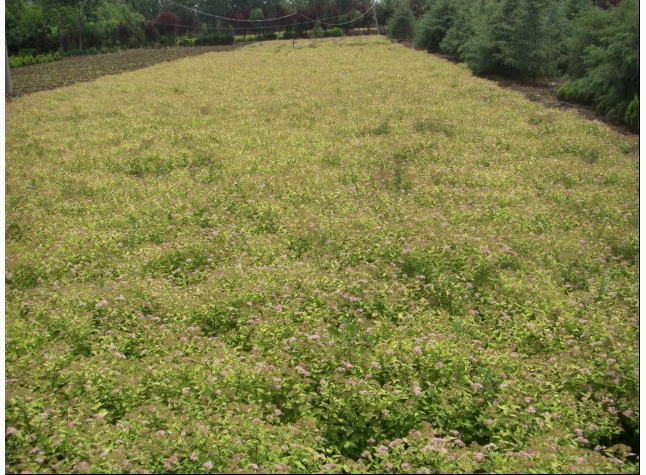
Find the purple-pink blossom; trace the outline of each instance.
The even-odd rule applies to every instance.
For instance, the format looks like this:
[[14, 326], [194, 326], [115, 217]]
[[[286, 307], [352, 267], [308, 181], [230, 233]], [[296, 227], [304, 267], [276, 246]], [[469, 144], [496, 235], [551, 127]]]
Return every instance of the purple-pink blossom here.
[[378, 454], [382, 454], [388, 452], [388, 447], [384, 446], [385, 445], [380, 445], [376, 450], [376, 451]]
[[89, 473], [90, 471], [90, 467], [87, 461], [82, 461], [78, 463], [74, 467], [78, 472], [83, 473]]
[[296, 368], [295, 368], [298, 372], [307, 377], [308, 376], [310, 376], [310, 374], [307, 370], [300, 366], [296, 366]]

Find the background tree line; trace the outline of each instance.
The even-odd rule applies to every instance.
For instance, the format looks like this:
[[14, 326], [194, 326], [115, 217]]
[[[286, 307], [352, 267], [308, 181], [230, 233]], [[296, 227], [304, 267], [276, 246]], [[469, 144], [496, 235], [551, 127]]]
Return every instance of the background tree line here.
[[[441, 53], [466, 64], [475, 74], [496, 74], [532, 80], [543, 77], [564, 77], [563, 83], [556, 93], [561, 99], [594, 105], [599, 113], [624, 120], [633, 130], [638, 130], [639, 61], [638, 46], [639, 29], [638, 0], [379, 0], [374, 10], [380, 25], [386, 25], [389, 36], [395, 39], [413, 41], [430, 52]], [[190, 4], [183, 0], [6, 0], [5, 5], [6, 41], [10, 54], [33, 55], [56, 52], [55, 60], [63, 52], [75, 54], [103, 49], [182, 44], [212, 45], [233, 43], [235, 35], [268, 39], [300, 37], [311, 30], [315, 36], [347, 34], [350, 29], [375, 26], [371, 0], [193, 0]]]
[[[369, 0], [194, 0], [189, 3], [183, 0], [8, 0], [5, 4], [6, 41], [10, 54], [15, 55], [25, 51], [30, 54], [49, 53], [54, 51], [80, 53], [85, 49], [118, 48], [176, 44], [182, 40], [200, 38], [197, 44], [220, 44], [233, 41], [233, 35], [263, 35], [286, 32], [301, 36], [305, 31], [312, 30], [319, 19], [323, 30], [328, 29], [325, 20], [340, 25], [342, 31], [374, 25], [374, 15], [363, 15], [373, 3]], [[302, 15], [288, 16], [297, 12]], [[232, 21], [216, 17], [227, 17]], [[195, 44], [194, 40], [184, 44]]]
[[564, 81], [556, 93], [560, 99], [594, 105], [598, 113], [623, 120], [631, 129], [638, 130], [639, 58], [639, 0], [430, 0], [424, 12], [405, 2], [397, 4], [388, 24], [388, 34], [395, 39], [413, 41], [430, 52], [441, 53], [455, 60], [465, 62], [474, 73], [509, 76], [527, 80], [548, 77], [563, 77]]

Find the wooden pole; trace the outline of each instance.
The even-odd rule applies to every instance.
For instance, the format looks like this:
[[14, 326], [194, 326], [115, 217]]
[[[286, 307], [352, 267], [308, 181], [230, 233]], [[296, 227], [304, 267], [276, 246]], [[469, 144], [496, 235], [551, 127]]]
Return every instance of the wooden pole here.
[[380, 32], [379, 25], [377, 15], [377, 10], [376, 12], [377, 6], [376, 8], [377, 3], [376, 0], [375, 0], [373, 14], [374, 12], [374, 17], [377, 29], [377, 33], [379, 36]]
[[12, 88], [10, 70], [8, 55], [8, 50], [6, 44], [6, 40], [5, 42], [5, 96], [8, 96], [12, 94]]

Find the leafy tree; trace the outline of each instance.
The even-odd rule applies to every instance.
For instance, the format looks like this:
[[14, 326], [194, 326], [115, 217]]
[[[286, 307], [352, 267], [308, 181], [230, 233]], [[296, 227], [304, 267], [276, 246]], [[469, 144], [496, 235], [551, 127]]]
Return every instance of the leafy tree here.
[[11, 0], [5, 3], [5, 38], [9, 52], [13, 54], [24, 48], [34, 48], [42, 51], [47, 50], [51, 42], [51, 33], [43, 10], [40, 5], [20, 0]]
[[[195, 3], [197, 10], [206, 13], [210, 15], [214, 15], [223, 17], [227, 16], [229, 12], [232, 8], [232, 4], [230, 0], [220, 0], [216, 1], [208, 0], [197, 0]], [[202, 19], [203, 21], [215, 24], [216, 18], [205, 16]]]
[[587, 70], [583, 61], [587, 48], [593, 46], [601, 47], [602, 36], [600, 32], [606, 29], [608, 21], [606, 12], [598, 8], [589, 7], [581, 11], [573, 23], [572, 27], [571, 36], [568, 42], [568, 67], [567, 72], [570, 77], [577, 78], [583, 77]]
[[78, 41], [78, 48], [82, 50], [84, 46], [83, 41], [86, 25], [94, 16], [100, 0], [59, 0], [62, 6], [67, 6], [71, 9], [74, 21], [74, 33]]
[[260, 8], [255, 8], [251, 11], [249, 19], [252, 20], [257, 21], [266, 19], [262, 9]]
[[624, 118], [630, 103], [639, 92], [639, 6], [637, 0], [624, 0], [616, 7], [611, 7], [606, 10], [594, 8], [585, 11], [576, 21], [575, 31], [571, 43], [571, 53], [569, 74], [572, 79], [558, 91], [560, 97], [594, 103], [599, 113]]
[[444, 53], [457, 60], [464, 60], [464, 50], [465, 46], [474, 35], [473, 23], [475, 14], [472, 2], [469, 0], [460, 2], [456, 8], [456, 12], [451, 26], [446, 33], [440, 44], [440, 50]]
[[321, 26], [321, 25], [318, 21], [314, 26], [313, 30], [313, 34], [314, 38], [324, 38], [325, 36], [325, 32]]
[[353, 8], [349, 12], [340, 18], [340, 23], [344, 24], [340, 26], [346, 34], [350, 30], [355, 27], [360, 20], [361, 14], [360, 12]]
[[263, 27], [262, 29], [263, 24], [258, 20], [264, 20], [265, 16], [261, 8], [254, 8], [251, 12], [249, 18], [250, 20], [254, 20], [255, 22], [253, 25], [254, 29], [254, 33], [258, 35], [263, 32]]
[[386, 29], [389, 37], [394, 39], [406, 41], [412, 39], [414, 35], [415, 23], [415, 19], [413, 13], [408, 4], [404, 3], [405, 4], [400, 3], [396, 8], [392, 17], [386, 25]]
[[566, 0], [562, 4], [565, 16], [567, 20], [571, 21], [578, 17], [581, 12], [592, 6], [590, 0]]
[[161, 35], [166, 37], [173, 40], [178, 32], [178, 27], [181, 23], [180, 22], [180, 18], [175, 14], [171, 12], [162, 12], [155, 17], [155, 26]]
[[97, 47], [121, 45], [119, 46], [140, 45], [143, 41], [143, 31], [144, 17], [133, 11], [129, 4], [123, 3], [118, 3], [110, 1], [103, 1], [98, 6], [96, 12], [94, 21], [87, 24], [86, 31], [86, 40], [87, 46], [93, 46]]
[[557, 38], [553, 33], [548, 22], [548, 11], [551, 6], [550, 0], [503, 0], [483, 2], [481, 7], [472, 20], [473, 35], [463, 47], [462, 52], [470, 68], [478, 74], [492, 73], [530, 78], [555, 74], [559, 53], [556, 42]]
[[458, 6], [455, 1], [449, 0], [439, 0], [433, 4], [421, 20], [416, 37], [416, 44], [426, 49], [430, 52], [436, 52], [440, 50], [440, 44], [452, 26], [456, 16]]
[[566, 72], [568, 65], [568, 47], [567, 49], [568, 40], [571, 34], [572, 26], [572, 21], [569, 20], [565, 2], [555, 2], [552, 0], [552, 6], [547, 9], [547, 18], [548, 40], [554, 49], [554, 65], [559, 76]]
[[473, 34], [461, 49], [463, 58], [471, 70], [477, 74], [498, 73], [504, 73], [507, 69], [502, 60], [501, 46], [504, 42], [506, 30], [505, 19], [500, 2], [482, 0], [471, 17], [471, 29]]
[[396, 8], [395, 0], [382, 0], [377, 3], [376, 8], [376, 13], [378, 21], [380, 25], [387, 25], [388, 21], [392, 18]]
[[639, 100], [638, 95], [635, 95], [634, 98], [629, 105], [626, 111], [624, 118], [625, 123], [627, 124], [628, 128], [634, 131], [639, 132]]
[[348, 11], [352, 8], [353, 4], [353, 0], [333, 0], [334, 5], [338, 7], [340, 10], [344, 11]]
[[541, 76], [555, 75], [558, 51], [549, 27], [547, 23], [550, 0], [506, 0], [503, 6], [503, 13], [506, 19], [503, 26], [504, 40], [501, 45], [502, 62], [522, 77], [535, 78]]
[[[138, 13], [147, 19], [151, 19], [158, 15], [162, 10], [163, 4], [158, 0], [124, 0], [126, 4], [130, 6], [134, 12]], [[223, 0], [219, 0], [218, 2], [211, 2], [214, 3], [219, 3]]]
[[416, 19], [421, 17], [425, 15], [428, 10], [429, 4], [426, 0], [409, 0], [409, 5], [411, 10], [413, 14]]
[[76, 13], [71, 3], [65, 2], [60, 2], [57, 0], [41, 0], [40, 5], [52, 31], [52, 35], [58, 43], [60, 51], [64, 49], [65, 39], [70, 36], [70, 32], [74, 28], [75, 24]]

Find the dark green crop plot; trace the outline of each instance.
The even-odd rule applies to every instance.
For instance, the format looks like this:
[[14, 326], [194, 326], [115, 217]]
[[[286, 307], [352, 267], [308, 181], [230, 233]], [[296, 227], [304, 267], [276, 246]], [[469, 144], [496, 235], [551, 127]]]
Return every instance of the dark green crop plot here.
[[19, 96], [44, 90], [48, 90], [81, 82], [91, 81], [105, 75], [118, 74], [143, 68], [159, 63], [203, 54], [209, 52], [220, 52], [233, 50], [236, 46], [196, 46], [188, 47], [146, 48], [125, 50], [113, 53], [69, 57], [57, 62], [20, 67], [11, 69], [13, 96]]

